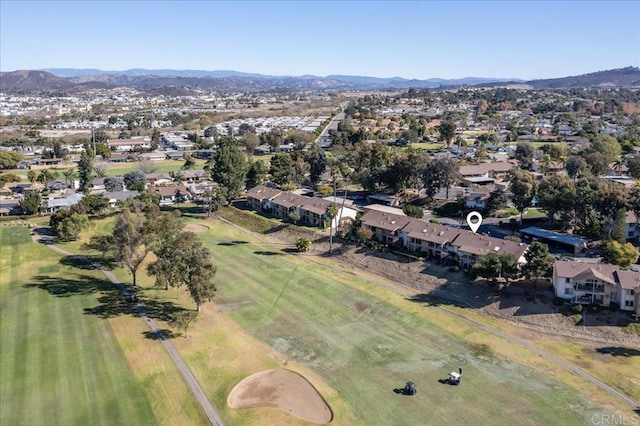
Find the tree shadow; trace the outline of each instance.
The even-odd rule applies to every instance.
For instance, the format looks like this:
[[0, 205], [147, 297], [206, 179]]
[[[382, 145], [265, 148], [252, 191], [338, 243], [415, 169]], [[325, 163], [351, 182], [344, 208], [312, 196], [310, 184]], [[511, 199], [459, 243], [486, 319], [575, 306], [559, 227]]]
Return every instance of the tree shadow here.
[[278, 256], [283, 255], [283, 253], [272, 251], [258, 250], [260, 251], [254, 251], [253, 253], [258, 255], [269, 256]]
[[276, 233], [283, 230], [287, 228], [291, 225], [287, 224], [280, 224], [278, 225], [273, 227], [269, 229], [264, 232], [265, 235]]
[[298, 249], [294, 248], [284, 248], [280, 250], [283, 252], [289, 254], [299, 253]]
[[615, 347], [611, 346], [612, 347], [603, 347], [597, 348], [597, 352], [604, 354], [608, 354], [614, 356], [620, 356], [627, 357], [640, 356], [640, 350], [632, 348], [623, 347], [619, 346]]
[[142, 333], [145, 338], [152, 340], [161, 340], [173, 339], [182, 336], [182, 333], [176, 333], [172, 330], [168, 329], [160, 329], [156, 331], [147, 330]]
[[94, 270], [96, 269], [95, 265], [98, 264], [106, 269], [111, 270], [116, 266], [115, 258], [92, 255], [70, 255], [62, 258], [58, 262], [63, 265], [85, 270]]
[[65, 278], [53, 277], [45, 275], [38, 275], [33, 278], [35, 282], [25, 284], [24, 287], [29, 288], [35, 287], [46, 291], [50, 294], [57, 297], [67, 297], [79, 295], [88, 295], [103, 292], [116, 291], [111, 282], [105, 279], [100, 279], [82, 274], [70, 274]]
[[226, 242], [221, 242], [217, 243], [217, 245], [222, 246], [232, 246], [244, 244], [249, 244], [249, 242], [248, 241], [236, 240], [232, 240], [234, 241]]

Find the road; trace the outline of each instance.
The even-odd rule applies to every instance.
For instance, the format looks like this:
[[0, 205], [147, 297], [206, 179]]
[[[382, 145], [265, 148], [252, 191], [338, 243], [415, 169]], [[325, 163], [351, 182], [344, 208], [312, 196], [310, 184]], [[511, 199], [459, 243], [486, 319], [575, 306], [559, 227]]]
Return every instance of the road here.
[[341, 112], [336, 115], [322, 131], [316, 140], [316, 141], [321, 147], [324, 142], [330, 142], [329, 131], [333, 129], [337, 129], [338, 124], [341, 120], [345, 119], [345, 115], [344, 110], [348, 107], [349, 102], [344, 102], [341, 106]]
[[[136, 308], [138, 313], [145, 322], [151, 331], [155, 333], [161, 343], [170, 356], [183, 377], [189, 388], [201, 406], [207, 417], [211, 425], [222, 426], [223, 424], [215, 408], [211, 403], [196, 379], [173, 344], [159, 328], [154, 320], [148, 316], [143, 304], [136, 302]], [[83, 256], [69, 252], [58, 247], [53, 244], [46, 237], [38, 240], [45, 243], [49, 248], [58, 253], [67, 256], [72, 256], [84, 260], [100, 271], [127, 297], [132, 297], [129, 291], [121, 281], [117, 279], [113, 273], [107, 270], [101, 265], [91, 261]]]

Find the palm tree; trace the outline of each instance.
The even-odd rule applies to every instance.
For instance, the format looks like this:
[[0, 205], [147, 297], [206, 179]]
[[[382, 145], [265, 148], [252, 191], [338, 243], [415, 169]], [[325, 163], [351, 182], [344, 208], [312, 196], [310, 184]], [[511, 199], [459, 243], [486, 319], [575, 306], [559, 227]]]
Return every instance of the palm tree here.
[[337, 204], [333, 202], [328, 205], [326, 209], [325, 214], [330, 220], [330, 249], [329, 251], [331, 254], [332, 250], [333, 227], [333, 222], [339, 211]]
[[63, 172], [64, 179], [65, 177], [65, 183], [68, 185], [66, 186], [70, 186], [73, 184], [75, 177], [75, 170], [71, 168], [67, 169]]

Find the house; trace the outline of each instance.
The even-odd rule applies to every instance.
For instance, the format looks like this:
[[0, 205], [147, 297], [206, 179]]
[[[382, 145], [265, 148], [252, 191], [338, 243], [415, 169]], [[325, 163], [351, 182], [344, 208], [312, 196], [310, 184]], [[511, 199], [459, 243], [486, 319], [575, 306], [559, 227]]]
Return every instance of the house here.
[[122, 152], [131, 152], [135, 150], [147, 150], [151, 148], [150, 140], [146, 139], [119, 139], [115, 140], [111, 140], [107, 141], [107, 145], [111, 151]]
[[464, 197], [464, 204], [466, 208], [471, 209], [485, 209], [487, 205], [487, 201], [488, 201], [491, 195], [487, 192], [471, 192]]
[[118, 163], [127, 162], [129, 159], [129, 155], [125, 153], [119, 153], [115, 152], [110, 154], [109, 161], [111, 162]]
[[494, 163], [482, 163], [475, 165], [460, 166], [459, 171], [463, 178], [464, 179], [476, 177], [486, 178], [496, 180], [503, 180], [509, 172], [517, 165], [512, 162], [496, 162]]
[[264, 145], [260, 145], [254, 149], [254, 155], [266, 155], [271, 153], [272, 152], [272, 148], [271, 146], [267, 144], [262, 144]]
[[623, 310], [640, 314], [640, 273], [631, 271], [622, 271], [615, 265], [568, 261], [555, 261], [553, 271], [553, 283], [555, 295], [560, 298], [576, 303], [585, 304], [595, 304], [603, 306], [610, 306], [613, 302]]
[[304, 197], [298, 209], [300, 215], [301, 221], [313, 226], [324, 227], [325, 222], [327, 225], [330, 219], [325, 215], [327, 207], [332, 203], [321, 198], [313, 197]]
[[400, 232], [411, 220], [409, 217], [392, 214], [376, 210], [368, 210], [361, 218], [361, 227], [366, 228], [371, 230], [375, 239], [381, 243], [390, 244], [394, 244], [402, 241]]
[[196, 182], [203, 178], [206, 174], [207, 173], [203, 170], [186, 170], [182, 172], [183, 180], [186, 182], [191, 183]]
[[144, 153], [139, 155], [140, 162], [141, 161], [151, 161], [149, 162], [157, 161], [161, 161], [166, 159], [166, 157], [165, 153], [159, 152], [147, 152], [149, 153]]
[[64, 209], [69, 209], [74, 205], [80, 202], [85, 195], [81, 193], [73, 193], [67, 196], [57, 198], [51, 197], [43, 201], [43, 210], [47, 213], [52, 213]]
[[416, 252], [425, 253], [428, 258], [442, 261], [447, 258], [449, 251], [448, 247], [455, 239], [459, 234], [461, 230], [451, 227], [432, 223], [419, 219], [412, 219], [400, 232], [405, 247], [412, 251]]
[[111, 207], [115, 207], [117, 202], [137, 197], [140, 193], [137, 191], [130, 191], [126, 190], [124, 191], [110, 192], [106, 192], [102, 193], [102, 196], [107, 199]]
[[466, 269], [470, 269], [475, 263], [478, 256], [486, 255], [491, 253], [502, 254], [512, 254], [519, 264], [527, 263], [524, 255], [528, 248], [527, 244], [501, 239], [479, 234], [464, 230], [460, 230], [459, 234], [449, 246], [449, 250], [460, 267]]
[[164, 154], [167, 159], [174, 160], [183, 160], [184, 158], [185, 153], [180, 151], [169, 151]]
[[95, 178], [91, 180], [91, 187], [92, 191], [103, 191], [106, 189], [105, 186], [105, 179], [107, 178]]
[[151, 185], [164, 185], [172, 183], [173, 179], [170, 174], [166, 173], [149, 173], [145, 175], [147, 182]]
[[272, 206], [271, 202], [274, 198], [282, 193], [282, 191], [277, 189], [267, 187], [263, 185], [259, 185], [247, 191], [246, 198], [247, 206], [251, 209], [258, 212], [270, 212], [273, 206]]
[[192, 197], [186, 187], [182, 186], [174, 185], [169, 185], [167, 186], [153, 187], [152, 190], [160, 196], [159, 205], [170, 205], [176, 203], [188, 201]]
[[17, 215], [23, 213], [19, 205], [19, 199], [0, 199], [0, 216]]
[[293, 212], [299, 213], [298, 208], [306, 202], [307, 197], [289, 192], [283, 192], [271, 200], [272, 210], [272, 214], [280, 219], [289, 220], [289, 215]]

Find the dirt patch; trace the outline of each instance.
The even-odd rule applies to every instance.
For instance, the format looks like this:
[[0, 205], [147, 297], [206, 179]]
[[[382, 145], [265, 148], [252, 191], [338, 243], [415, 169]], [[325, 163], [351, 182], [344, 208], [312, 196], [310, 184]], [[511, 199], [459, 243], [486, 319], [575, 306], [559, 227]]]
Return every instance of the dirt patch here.
[[209, 227], [205, 225], [201, 224], [197, 224], [191, 223], [192, 224], [188, 224], [185, 226], [185, 230], [188, 231], [196, 233], [200, 233], [209, 230]]
[[306, 421], [317, 423], [329, 423], [332, 419], [332, 411], [317, 390], [303, 377], [297, 373], [284, 369], [273, 369], [260, 372], [248, 377], [235, 386], [228, 398], [228, 405], [234, 409], [265, 407], [274, 407], [288, 412]]

